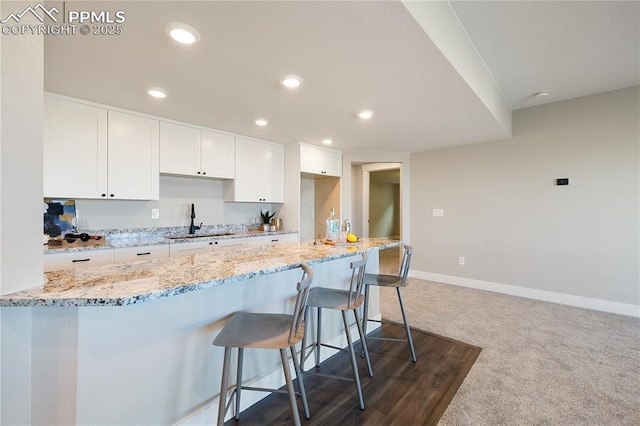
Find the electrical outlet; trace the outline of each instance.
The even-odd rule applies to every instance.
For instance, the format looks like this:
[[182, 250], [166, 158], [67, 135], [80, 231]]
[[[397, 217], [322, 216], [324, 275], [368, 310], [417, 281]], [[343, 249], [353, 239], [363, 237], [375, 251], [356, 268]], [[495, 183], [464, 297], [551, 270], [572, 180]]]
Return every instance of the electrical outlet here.
[[432, 212], [433, 217], [444, 217], [444, 210], [442, 209], [433, 209]]
[[158, 219], [159, 217], [159, 209], [153, 208], [155, 209], [151, 209], [151, 218], [154, 219]]
[[466, 265], [465, 264], [465, 257], [461, 256], [459, 256], [458, 260], [458, 264], [462, 266]]

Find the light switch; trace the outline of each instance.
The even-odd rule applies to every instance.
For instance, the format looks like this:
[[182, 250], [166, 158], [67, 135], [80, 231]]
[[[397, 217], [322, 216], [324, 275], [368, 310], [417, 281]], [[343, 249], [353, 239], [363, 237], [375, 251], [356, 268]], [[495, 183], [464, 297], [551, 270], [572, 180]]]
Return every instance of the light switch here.
[[442, 209], [433, 209], [433, 217], [444, 217], [444, 210]]
[[154, 207], [151, 212], [151, 218], [154, 219], [158, 219], [159, 217], [159, 209], [155, 209]]

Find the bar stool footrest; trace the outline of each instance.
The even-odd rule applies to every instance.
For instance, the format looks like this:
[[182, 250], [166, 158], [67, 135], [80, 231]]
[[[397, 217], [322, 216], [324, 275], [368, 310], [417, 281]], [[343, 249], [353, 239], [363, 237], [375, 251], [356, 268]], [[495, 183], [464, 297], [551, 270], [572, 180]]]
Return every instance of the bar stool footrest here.
[[349, 351], [348, 348], [342, 348], [328, 344], [324, 343], [320, 343], [321, 346], [344, 352], [348, 352]]
[[367, 337], [368, 340], [390, 341], [399, 342], [405, 342], [408, 340], [405, 338], [396, 338], [378, 337]]
[[330, 378], [353, 382], [354, 380], [355, 379], [340, 376], [327, 374], [315, 372], [308, 371], [303, 373], [303, 375], [311, 375], [321, 377]]
[[[256, 391], [273, 393], [288, 394], [288, 391], [286, 390], [267, 388], [258, 387], [246, 386], [242, 386], [241, 389], [243, 390]], [[301, 396], [300, 392], [295, 391], [295, 395], [299, 397]]]
[[365, 320], [371, 322], [376, 322], [382, 324], [389, 324], [394, 325], [405, 328], [405, 324], [389, 320], [382, 320], [370, 319]]

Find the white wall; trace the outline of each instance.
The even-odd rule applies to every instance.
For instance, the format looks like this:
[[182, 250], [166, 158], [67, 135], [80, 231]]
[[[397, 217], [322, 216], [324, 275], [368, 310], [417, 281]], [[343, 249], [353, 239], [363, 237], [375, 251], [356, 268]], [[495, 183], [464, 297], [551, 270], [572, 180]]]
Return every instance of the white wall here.
[[[513, 139], [412, 154], [411, 193], [412, 242], [415, 248], [412, 269], [428, 278], [448, 280], [453, 283], [488, 285], [490, 289], [511, 290], [491, 284], [504, 284], [520, 288], [519, 295], [534, 289], [533, 296], [572, 295], [574, 304], [635, 315], [640, 314], [639, 242], [639, 89], [635, 87], [514, 111]], [[570, 186], [555, 186], [555, 178], [570, 178]], [[434, 218], [431, 213], [434, 208], [444, 208], [445, 217]], [[465, 256], [465, 266], [458, 265], [458, 256]]]
[[[43, 76], [43, 37], [27, 35], [17, 36], [0, 36], [0, 236], [0, 292], [4, 294], [42, 284], [42, 144]], [[31, 411], [31, 399], [32, 385], [30, 341], [31, 331], [31, 309], [12, 310], [3, 308], [0, 313], [0, 424], [30, 424], [32, 420]], [[12, 3], [0, 2], [0, 16], [23, 9], [28, 3]]]
[[[0, 241], [0, 287], [3, 294], [42, 284], [42, 262], [40, 258], [42, 239], [42, 186], [43, 152], [42, 148], [43, 122], [43, 37], [26, 35], [2, 37], [1, 51], [0, 155], [0, 230], [2, 237]], [[2, 12], [22, 7], [25, 3], [14, 3], [9, 7], [3, 7]]]
[[[80, 229], [150, 228], [157, 227], [184, 226], [190, 225], [190, 204], [195, 203], [196, 225], [201, 222], [205, 225], [226, 225], [233, 224], [261, 222], [259, 214], [261, 209], [279, 210], [282, 204], [258, 203], [236, 203], [223, 201], [224, 181], [220, 180], [172, 176], [160, 176], [160, 199], [151, 201], [101, 200], [75, 200], [78, 216], [78, 225]], [[160, 219], [151, 219], [151, 211], [154, 207], [160, 210]]]

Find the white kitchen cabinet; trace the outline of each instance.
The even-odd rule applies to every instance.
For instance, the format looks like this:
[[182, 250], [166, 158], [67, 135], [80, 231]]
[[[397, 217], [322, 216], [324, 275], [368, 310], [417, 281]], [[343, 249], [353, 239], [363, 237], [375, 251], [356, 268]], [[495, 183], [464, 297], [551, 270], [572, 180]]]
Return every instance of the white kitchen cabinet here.
[[234, 238], [230, 239], [212, 240], [190, 242], [170, 243], [170, 257], [176, 257], [203, 253], [207, 253], [215, 251], [228, 250], [248, 247], [247, 246], [247, 238]]
[[109, 110], [92, 105], [47, 95], [45, 99], [44, 136], [44, 196], [48, 198], [81, 198], [150, 200], [159, 198], [159, 120]]
[[232, 179], [235, 175], [235, 151], [234, 146], [235, 140], [234, 136], [175, 123], [160, 121], [160, 173], [204, 177]]
[[205, 130], [201, 131], [201, 166], [203, 173], [210, 177], [229, 179], [235, 178], [235, 137], [227, 134]]
[[298, 241], [297, 233], [290, 233], [286, 234], [281, 234], [271, 235], [257, 236], [247, 238], [248, 247], [257, 247], [267, 245], [278, 244]]
[[278, 144], [236, 137], [235, 174], [235, 179], [227, 183], [225, 190], [225, 200], [241, 202], [256, 202], [279, 203], [284, 202], [284, 147]]
[[300, 143], [300, 168], [301, 172], [331, 176], [341, 177], [342, 173], [342, 153], [339, 151]]
[[44, 177], [43, 188], [45, 197], [54, 198], [101, 198], [101, 194], [107, 194], [107, 110], [102, 108], [61, 99], [45, 96], [44, 103], [44, 162], [43, 173]]
[[115, 263], [123, 263], [144, 260], [169, 257], [169, 244], [161, 244], [157, 245], [116, 248], [114, 253]]
[[44, 272], [59, 270], [75, 269], [83, 267], [105, 265], [114, 263], [114, 249], [103, 249], [95, 250], [88, 250], [45, 254], [43, 262], [44, 266]]
[[144, 117], [109, 110], [108, 117], [108, 195], [109, 199], [155, 200], [159, 199], [159, 121]]

